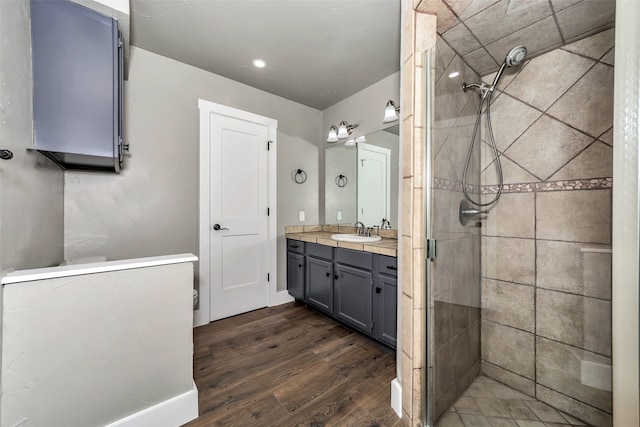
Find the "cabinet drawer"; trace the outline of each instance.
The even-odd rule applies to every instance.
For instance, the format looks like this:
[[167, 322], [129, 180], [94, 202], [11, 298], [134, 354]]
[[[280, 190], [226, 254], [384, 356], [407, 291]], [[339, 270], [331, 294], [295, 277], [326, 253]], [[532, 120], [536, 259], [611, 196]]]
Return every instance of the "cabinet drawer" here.
[[305, 248], [305, 242], [297, 240], [287, 239], [287, 249], [289, 252], [293, 252], [297, 253], [304, 254]]
[[397, 276], [397, 258], [383, 255], [376, 255], [378, 269], [379, 273], [392, 276]]
[[372, 254], [367, 252], [356, 251], [342, 248], [336, 248], [335, 253], [335, 258], [336, 262], [357, 267], [368, 270], [372, 270]]
[[329, 260], [333, 260], [333, 247], [318, 244], [314, 243], [307, 243], [306, 248], [306, 254], [312, 256]]

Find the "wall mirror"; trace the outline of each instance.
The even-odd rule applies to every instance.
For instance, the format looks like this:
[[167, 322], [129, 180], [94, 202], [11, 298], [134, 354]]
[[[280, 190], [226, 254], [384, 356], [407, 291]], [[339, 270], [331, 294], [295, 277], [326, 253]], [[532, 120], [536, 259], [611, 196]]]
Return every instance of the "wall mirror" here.
[[389, 221], [391, 228], [397, 228], [399, 161], [399, 125], [395, 125], [364, 136], [365, 141], [350, 146], [342, 142], [327, 147], [325, 153], [325, 224], [334, 224], [353, 225], [357, 221], [363, 222], [366, 227], [381, 226], [383, 218]]

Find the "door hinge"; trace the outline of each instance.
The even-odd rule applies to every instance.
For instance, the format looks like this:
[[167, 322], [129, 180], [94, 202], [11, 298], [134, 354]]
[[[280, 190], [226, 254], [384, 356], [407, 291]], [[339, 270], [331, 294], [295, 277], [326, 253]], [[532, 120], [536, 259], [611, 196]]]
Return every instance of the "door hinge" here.
[[267, 276], [267, 280], [269, 283], [270, 279], [270, 275], [268, 272]]
[[437, 245], [437, 241], [434, 239], [426, 239], [426, 246], [427, 250], [426, 253], [426, 258], [430, 260], [434, 260], [436, 257], [437, 253], [436, 249]]
[[272, 142], [274, 141], [268, 140], [267, 143], [267, 150], [270, 151], [270, 144], [274, 143]]
[[267, 208], [267, 216], [270, 216], [270, 208]]

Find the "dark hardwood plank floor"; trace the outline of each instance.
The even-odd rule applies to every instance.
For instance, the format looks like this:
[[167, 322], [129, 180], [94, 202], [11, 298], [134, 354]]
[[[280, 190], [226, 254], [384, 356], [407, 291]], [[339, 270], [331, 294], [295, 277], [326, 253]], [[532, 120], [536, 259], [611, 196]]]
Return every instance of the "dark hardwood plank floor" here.
[[275, 307], [262, 309], [212, 323], [194, 330], [194, 378], [199, 390], [199, 418], [189, 423], [189, 427], [212, 426], [313, 426], [394, 427], [401, 426], [401, 422], [390, 406], [390, 383], [396, 372], [395, 352], [380, 344], [355, 332], [350, 331], [331, 319], [299, 303], [290, 303]]

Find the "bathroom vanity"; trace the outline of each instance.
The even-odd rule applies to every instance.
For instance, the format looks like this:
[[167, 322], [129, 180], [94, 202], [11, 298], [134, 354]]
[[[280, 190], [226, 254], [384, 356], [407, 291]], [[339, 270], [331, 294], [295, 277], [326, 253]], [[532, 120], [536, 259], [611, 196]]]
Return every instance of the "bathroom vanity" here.
[[397, 311], [397, 239], [384, 238], [374, 244], [354, 244], [334, 241], [330, 237], [332, 232], [314, 231], [315, 232], [287, 233], [287, 285], [289, 293], [295, 298], [311, 306], [344, 324], [381, 342], [392, 348], [396, 349]]

